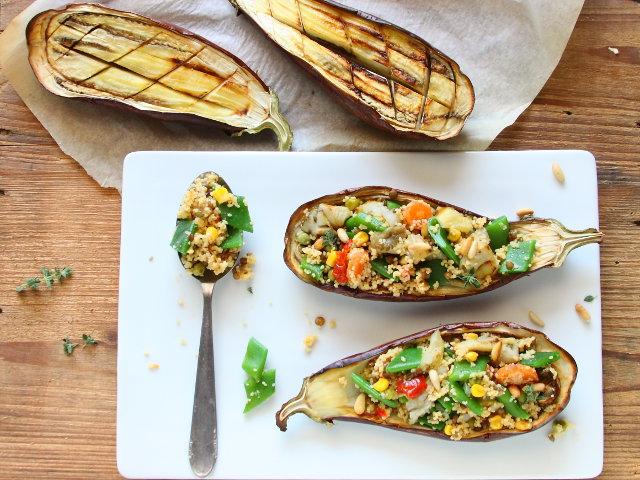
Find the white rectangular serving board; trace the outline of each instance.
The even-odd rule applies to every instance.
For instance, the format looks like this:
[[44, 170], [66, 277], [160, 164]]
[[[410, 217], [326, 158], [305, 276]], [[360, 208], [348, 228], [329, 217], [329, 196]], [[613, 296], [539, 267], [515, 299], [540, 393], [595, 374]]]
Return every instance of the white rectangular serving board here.
[[[117, 407], [117, 462], [120, 473], [128, 478], [192, 478], [187, 455], [202, 303], [199, 283], [185, 274], [174, 250], [169, 246], [179, 202], [194, 176], [211, 169], [222, 175], [236, 193], [246, 196], [256, 231], [246, 236], [245, 252], [256, 253], [255, 277], [249, 284], [226, 276], [215, 289], [213, 313], [220, 455], [212, 477], [227, 479], [449, 479], [584, 478], [599, 475], [603, 462], [603, 433], [599, 249], [595, 244], [572, 251], [562, 269], [547, 269], [497, 290], [467, 299], [423, 304], [405, 304], [362, 301], [324, 292], [298, 280], [286, 267], [282, 259], [284, 229], [293, 210], [305, 201], [353, 186], [384, 185], [428, 195], [494, 218], [504, 213], [513, 220], [517, 209], [531, 206], [538, 216], [557, 218], [573, 229], [598, 226], [597, 185], [595, 159], [585, 151], [518, 151], [465, 153], [355, 153], [139, 152], [128, 155], [124, 165], [119, 309]], [[339, 422], [330, 428], [298, 415], [291, 418], [286, 434], [276, 428], [273, 413], [298, 391], [303, 378], [339, 358], [435, 325], [464, 321], [509, 321], [531, 326], [526, 313], [532, 308], [547, 323], [543, 331], [573, 355], [580, 369], [570, 403], [562, 415], [576, 426], [553, 444], [546, 437], [550, 427], [510, 439], [486, 443], [449, 442], [360, 424]], [[277, 394], [247, 415], [243, 415], [245, 373], [240, 369], [247, 342], [252, 335], [269, 347], [268, 366], [277, 369]], [[596, 297], [587, 307], [593, 317], [589, 325], [577, 317], [573, 306], [590, 293]], [[319, 328], [312, 323], [317, 314], [337, 322], [336, 329]], [[551, 163], [559, 162], [567, 177], [562, 186], [552, 176]], [[302, 341], [309, 333], [319, 336], [312, 353], [305, 353]], [[149, 361], [161, 365], [155, 372], [148, 369]]]

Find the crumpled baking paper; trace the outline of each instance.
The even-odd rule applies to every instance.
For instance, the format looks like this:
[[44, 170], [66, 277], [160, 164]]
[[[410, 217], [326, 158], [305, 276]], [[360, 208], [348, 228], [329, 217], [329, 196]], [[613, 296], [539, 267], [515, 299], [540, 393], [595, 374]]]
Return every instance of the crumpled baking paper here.
[[[237, 16], [234, 8], [227, 0], [138, 0], [134, 1], [114, 0], [99, 2], [113, 8], [132, 11], [194, 31], [240, 57], [278, 94], [282, 109], [294, 132], [294, 151], [481, 150], [486, 149], [501, 130], [512, 124], [534, 99], [559, 61], [579, 14], [584, 0], [350, 0], [349, 6], [375, 15], [417, 34], [457, 61], [474, 85], [476, 96], [475, 108], [459, 137], [443, 142], [413, 141], [396, 137], [368, 126], [347, 112], [281, 50], [244, 16]], [[216, 130], [168, 123], [102, 106], [60, 98], [46, 91], [37, 82], [28, 63], [24, 31], [29, 20], [40, 11], [63, 6], [67, 1], [37, 0], [10, 23], [0, 38], [0, 65], [12, 86], [63, 150], [81, 164], [101, 186], [121, 188], [123, 158], [128, 152], [144, 150], [271, 150], [276, 148], [275, 138], [269, 133], [232, 138]]]

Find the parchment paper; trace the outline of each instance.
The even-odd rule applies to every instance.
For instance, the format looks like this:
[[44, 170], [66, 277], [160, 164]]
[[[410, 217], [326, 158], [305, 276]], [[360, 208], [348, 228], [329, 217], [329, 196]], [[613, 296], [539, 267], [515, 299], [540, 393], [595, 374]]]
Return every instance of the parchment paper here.
[[[237, 17], [235, 10], [227, 0], [114, 0], [101, 2], [109, 7], [131, 11], [172, 23], [196, 32], [240, 57], [279, 95], [282, 110], [294, 131], [294, 149], [301, 151], [326, 150], [485, 150], [501, 130], [513, 123], [540, 91], [558, 62], [579, 14], [584, 0], [352, 0], [344, 3], [380, 17], [414, 32], [456, 60], [474, 84], [476, 95], [475, 108], [459, 137], [444, 142], [414, 141], [395, 137], [368, 126], [348, 113], [282, 51], [243, 16]], [[4, 75], [65, 153], [76, 159], [101, 186], [121, 188], [122, 159], [127, 153], [138, 150], [266, 150], [277, 148], [271, 133], [231, 138], [218, 131], [163, 122], [105, 107], [59, 98], [45, 91], [36, 80], [28, 63], [24, 31], [29, 20], [40, 11], [65, 5], [66, 1], [38, 0], [12, 21], [0, 37], [0, 62]]]

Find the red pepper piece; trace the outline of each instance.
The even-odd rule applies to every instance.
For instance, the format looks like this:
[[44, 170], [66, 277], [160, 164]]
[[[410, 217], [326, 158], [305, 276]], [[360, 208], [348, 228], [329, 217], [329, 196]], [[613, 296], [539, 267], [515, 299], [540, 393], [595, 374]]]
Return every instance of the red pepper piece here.
[[416, 398], [422, 394], [427, 388], [427, 384], [425, 376], [420, 375], [413, 378], [407, 379], [401, 379], [396, 382], [396, 391], [401, 394], [405, 395], [407, 398], [412, 399]]
[[347, 283], [348, 279], [347, 275], [348, 259], [348, 254], [351, 248], [352, 242], [351, 240], [344, 244], [340, 252], [337, 253], [337, 257], [333, 269], [333, 273], [335, 280], [339, 283]]
[[375, 411], [376, 415], [383, 419], [387, 418], [389, 415], [385, 408], [381, 407], [382, 406], [377, 406]]

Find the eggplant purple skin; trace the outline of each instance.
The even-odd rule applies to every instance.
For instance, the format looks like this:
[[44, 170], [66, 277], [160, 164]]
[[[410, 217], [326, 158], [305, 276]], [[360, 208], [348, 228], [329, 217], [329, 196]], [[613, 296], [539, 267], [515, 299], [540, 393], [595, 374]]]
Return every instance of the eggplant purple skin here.
[[[400, 137], [418, 140], [437, 141], [448, 140], [429, 136], [415, 132], [408, 132], [395, 129], [381, 118], [377, 112], [356, 99], [343, 95], [339, 89], [302, 60], [286, 52], [293, 60], [316, 79], [335, 98], [349, 111], [367, 124]], [[463, 77], [472, 85], [470, 80], [460, 69], [458, 63], [417, 35], [405, 29], [373, 15], [329, 0], [323, 0], [324, 3], [362, 17], [368, 20], [392, 27], [429, 46], [432, 51], [457, 67]], [[265, 36], [275, 43], [249, 15], [247, 16]], [[471, 89], [472, 100], [471, 109], [475, 104], [475, 90]], [[237, 15], [243, 11], [236, 6]]]
[[[285, 248], [283, 254], [284, 261], [290, 270], [301, 280], [322, 290], [360, 299], [385, 301], [390, 302], [419, 302], [438, 301], [464, 297], [464, 298], [490, 291], [530, 274], [531, 272], [518, 274], [506, 275], [499, 280], [482, 289], [472, 290], [468, 294], [437, 296], [433, 296], [406, 294], [395, 296], [388, 294], [379, 294], [353, 289], [347, 286], [336, 287], [332, 284], [320, 284], [312, 281], [300, 270], [295, 267], [291, 252], [293, 233], [294, 228], [304, 214], [304, 211], [328, 199], [335, 199], [353, 195], [358, 197], [364, 189], [379, 190], [378, 195], [387, 197], [391, 191], [398, 193], [398, 197], [405, 196], [409, 198], [423, 200], [433, 205], [453, 208], [464, 214], [479, 217], [483, 216], [452, 204], [418, 194], [383, 186], [368, 186], [343, 190], [335, 194], [326, 195], [309, 201], [297, 208], [291, 216], [284, 237]], [[488, 217], [488, 221], [493, 220]]]
[[[125, 112], [134, 112], [160, 121], [175, 122], [206, 126], [211, 126], [228, 134], [232, 134], [244, 130], [244, 128], [236, 127], [214, 120], [194, 115], [184, 113], [158, 112], [143, 110], [114, 100], [82, 97], [69, 97], [70, 100], [75, 100], [90, 104], [107, 106]], [[268, 92], [269, 88], [257, 74], [240, 59], [231, 53], [207, 39], [190, 31], [170, 23], [162, 22], [134, 12], [113, 9], [99, 4], [102, 9], [112, 12], [116, 15], [122, 13], [132, 14], [148, 21], [152, 24], [181, 35], [195, 39], [227, 55], [242, 68], [248, 70]], [[81, 7], [88, 4], [80, 3], [70, 3], [59, 9], [51, 9], [41, 12], [30, 20], [25, 30], [28, 48], [30, 49], [29, 41], [30, 33], [34, 23], [43, 15], [53, 11], [62, 13], [67, 9], [73, 7]], [[41, 74], [32, 61], [31, 54], [27, 58], [38, 81], [42, 86]], [[59, 96], [55, 91], [50, 93]]]
[[[567, 360], [571, 367], [573, 374], [567, 390], [567, 395], [563, 402], [556, 405], [554, 412], [549, 414], [545, 420], [531, 429], [518, 434], [528, 433], [540, 428], [556, 417], [566, 406], [569, 402], [572, 388], [576, 379], [578, 368], [574, 358], [563, 348], [553, 342], [542, 332], [520, 325], [508, 322], [478, 322], [474, 323], [463, 323], [443, 325], [409, 335], [375, 347], [369, 350], [346, 357], [326, 366], [310, 376], [309, 380], [329, 370], [345, 367], [377, 356], [392, 348], [404, 345], [426, 337], [439, 329], [443, 336], [450, 332], [459, 329], [473, 331], [487, 330], [500, 327], [516, 330], [525, 330], [534, 335], [541, 335], [555, 347], [561, 354], [561, 358]], [[397, 425], [390, 425], [380, 422], [376, 422], [364, 417], [334, 417], [323, 420], [331, 423], [335, 420], [346, 421], [376, 425], [399, 431], [443, 439], [450, 439], [443, 433], [435, 430], [425, 429], [413, 429]], [[463, 438], [462, 441], [492, 441], [509, 437], [517, 434], [505, 434], [488, 433], [483, 435], [471, 438]], [[283, 432], [287, 430], [287, 418], [281, 420], [279, 414], [287, 404], [286, 402], [275, 415], [277, 427]]]

